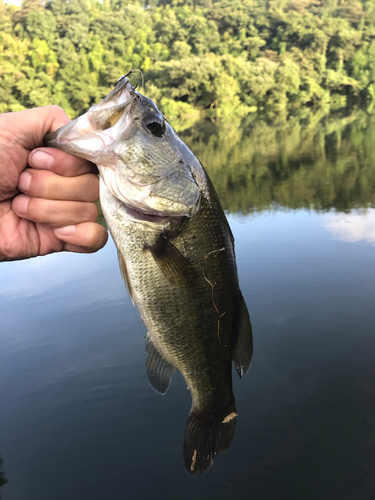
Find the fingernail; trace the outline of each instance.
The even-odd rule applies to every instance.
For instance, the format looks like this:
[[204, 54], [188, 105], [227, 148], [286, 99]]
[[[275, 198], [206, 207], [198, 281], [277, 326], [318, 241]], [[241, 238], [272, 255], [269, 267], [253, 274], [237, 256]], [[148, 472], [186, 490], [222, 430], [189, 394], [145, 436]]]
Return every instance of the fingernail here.
[[28, 205], [30, 200], [30, 197], [25, 195], [20, 195], [15, 198], [13, 203], [13, 207], [17, 213], [22, 214], [26, 214], [27, 212]]
[[18, 188], [22, 191], [24, 191], [28, 192], [29, 190], [32, 177], [31, 173], [27, 170], [25, 170], [25, 171], [21, 173], [18, 184]]
[[49, 154], [43, 151], [37, 150], [31, 154], [29, 158], [29, 163], [32, 167], [40, 169], [51, 169], [53, 165], [54, 161], [54, 158]]
[[69, 225], [62, 227], [53, 229], [57, 237], [58, 236], [69, 236], [75, 233], [76, 227], [75, 225]]

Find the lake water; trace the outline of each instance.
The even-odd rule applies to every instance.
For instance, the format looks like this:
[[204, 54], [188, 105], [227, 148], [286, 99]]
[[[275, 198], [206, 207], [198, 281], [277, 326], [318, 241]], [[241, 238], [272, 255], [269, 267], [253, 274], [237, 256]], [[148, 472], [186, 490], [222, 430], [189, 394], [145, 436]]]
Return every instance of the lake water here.
[[254, 354], [251, 369], [241, 381], [234, 373], [234, 388], [238, 413], [236, 434], [228, 451], [217, 456], [213, 466], [204, 476], [190, 477], [183, 467], [182, 446], [186, 420], [192, 400], [181, 375], [177, 372], [165, 397], [155, 394], [148, 384], [144, 368], [145, 328], [136, 315], [119, 274], [115, 245], [111, 242], [95, 255], [58, 254], [20, 262], [0, 263], [0, 364], [1, 370], [0, 451], [6, 483], [2, 488], [2, 500], [128, 500], [222, 500], [251, 498], [255, 500], [357, 500], [374, 499], [375, 486], [375, 263], [375, 122], [361, 111], [354, 114], [330, 116], [308, 113], [301, 119], [290, 117], [287, 122], [270, 124], [252, 117], [245, 129], [234, 122], [220, 127], [211, 122], [199, 123], [181, 134], [207, 168], [225, 208], [235, 238], [240, 285], [253, 322]]

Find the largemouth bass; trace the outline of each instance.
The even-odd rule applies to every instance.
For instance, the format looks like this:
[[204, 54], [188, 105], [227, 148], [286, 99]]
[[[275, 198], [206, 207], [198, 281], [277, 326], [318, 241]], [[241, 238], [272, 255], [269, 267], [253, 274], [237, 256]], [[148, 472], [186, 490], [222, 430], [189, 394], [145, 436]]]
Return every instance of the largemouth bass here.
[[150, 384], [155, 391], [165, 395], [176, 369], [182, 373], [192, 397], [192, 408], [186, 424], [184, 447], [185, 466], [190, 473], [202, 473], [212, 465], [215, 454], [227, 450], [235, 432], [237, 414], [232, 388], [232, 362], [240, 377], [249, 369], [252, 353], [252, 330], [248, 312], [239, 287], [234, 250], [234, 239], [214, 188], [202, 165], [179, 137], [153, 102], [135, 90], [126, 77], [122, 77], [114, 89], [103, 101], [69, 124], [46, 136], [45, 144], [96, 163], [100, 173], [100, 201], [107, 224], [117, 247], [121, 272], [132, 302], [137, 305], [142, 319], [147, 328], [146, 369]]

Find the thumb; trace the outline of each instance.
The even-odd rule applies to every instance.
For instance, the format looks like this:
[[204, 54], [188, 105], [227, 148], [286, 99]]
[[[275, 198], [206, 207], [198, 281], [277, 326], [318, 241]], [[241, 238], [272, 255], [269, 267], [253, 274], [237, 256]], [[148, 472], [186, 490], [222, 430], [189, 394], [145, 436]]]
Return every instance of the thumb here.
[[41, 107], [23, 111], [5, 114], [2, 116], [4, 125], [6, 125], [8, 134], [12, 134], [12, 140], [24, 149], [31, 150], [43, 145], [43, 138], [46, 134], [55, 130], [71, 121], [61, 107], [54, 105]]

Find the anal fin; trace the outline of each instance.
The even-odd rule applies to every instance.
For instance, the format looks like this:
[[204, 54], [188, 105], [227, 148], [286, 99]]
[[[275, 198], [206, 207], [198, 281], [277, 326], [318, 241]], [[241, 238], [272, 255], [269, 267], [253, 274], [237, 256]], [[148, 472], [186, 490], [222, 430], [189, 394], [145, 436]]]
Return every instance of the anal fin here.
[[253, 343], [252, 328], [249, 315], [246, 304], [240, 291], [239, 318], [238, 332], [233, 351], [233, 363], [239, 376], [242, 377], [249, 369], [253, 353]]
[[167, 392], [173, 375], [176, 370], [156, 349], [150, 338], [148, 338], [146, 348], [146, 371], [149, 382], [151, 386], [157, 393], [164, 394]]

